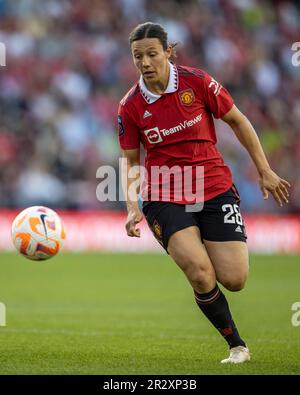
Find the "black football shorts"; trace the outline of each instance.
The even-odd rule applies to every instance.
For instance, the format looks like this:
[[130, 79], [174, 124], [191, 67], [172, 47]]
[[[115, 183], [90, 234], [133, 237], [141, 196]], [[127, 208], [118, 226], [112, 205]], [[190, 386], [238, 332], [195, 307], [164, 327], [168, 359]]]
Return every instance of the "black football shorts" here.
[[190, 226], [199, 226], [202, 239], [213, 241], [241, 241], [246, 242], [247, 237], [246, 234], [244, 221], [240, 212], [240, 198], [234, 184], [229, 190], [209, 200], [205, 201], [202, 210], [197, 212], [186, 212], [186, 205], [169, 202], [149, 201], [143, 201], [143, 212], [148, 223], [150, 229], [159, 243], [167, 250], [168, 242], [171, 235], [176, 232]]

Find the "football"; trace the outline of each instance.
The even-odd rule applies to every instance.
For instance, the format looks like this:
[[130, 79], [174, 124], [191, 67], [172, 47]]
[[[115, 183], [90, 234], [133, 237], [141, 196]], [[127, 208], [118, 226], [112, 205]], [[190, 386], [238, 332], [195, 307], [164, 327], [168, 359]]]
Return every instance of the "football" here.
[[12, 240], [17, 251], [27, 258], [33, 260], [46, 260], [56, 255], [61, 249], [65, 236], [64, 226], [60, 217], [55, 211], [47, 207], [39, 206], [33, 206], [25, 209], [17, 215], [12, 224]]

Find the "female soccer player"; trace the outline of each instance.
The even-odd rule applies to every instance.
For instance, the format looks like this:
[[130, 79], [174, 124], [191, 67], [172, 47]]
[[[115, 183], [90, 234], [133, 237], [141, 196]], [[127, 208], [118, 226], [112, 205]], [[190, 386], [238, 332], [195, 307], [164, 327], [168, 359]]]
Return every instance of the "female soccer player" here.
[[244, 223], [239, 208], [240, 199], [229, 170], [215, 146], [216, 138], [213, 117], [219, 118], [228, 123], [241, 143], [249, 153], [257, 169], [263, 197], [267, 200], [269, 191], [280, 206], [288, 200], [288, 183], [273, 172], [268, 163], [256, 133], [248, 119], [238, 109], [226, 89], [205, 71], [185, 66], [177, 66], [171, 62], [173, 46], [168, 44], [167, 34], [161, 25], [148, 22], [137, 26], [130, 34], [129, 39], [134, 63], [141, 77], [121, 101], [118, 114], [119, 140], [123, 153], [122, 175], [128, 213], [126, 228], [128, 236], [140, 238], [140, 230], [136, 227], [143, 217], [138, 205], [139, 175], [135, 166], [140, 166], [140, 142], [145, 148], [147, 177], [142, 188], [143, 212], [155, 237], [184, 273], [193, 288], [196, 302], [202, 311], [228, 343], [230, 351], [228, 358], [221, 363], [242, 363], [251, 359], [246, 342], [241, 338], [233, 320], [226, 298], [218, 286], [217, 281], [230, 291], [239, 291], [244, 287], [248, 272], [248, 253]]

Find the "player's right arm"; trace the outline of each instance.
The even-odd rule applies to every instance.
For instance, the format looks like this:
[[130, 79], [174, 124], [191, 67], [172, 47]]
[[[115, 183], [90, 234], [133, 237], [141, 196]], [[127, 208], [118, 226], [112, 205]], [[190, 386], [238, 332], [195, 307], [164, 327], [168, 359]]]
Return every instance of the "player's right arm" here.
[[140, 229], [136, 227], [138, 223], [143, 219], [143, 215], [139, 208], [138, 203], [138, 197], [140, 186], [140, 173], [139, 169], [140, 161], [140, 148], [136, 149], [127, 149], [122, 151], [122, 186], [124, 195], [126, 202], [127, 210], [128, 214], [126, 224], [126, 229], [128, 236], [133, 237], [140, 237]]
[[138, 205], [138, 197], [140, 185], [140, 138], [139, 129], [137, 125], [137, 121], [134, 116], [134, 107], [129, 108], [125, 100], [121, 100], [118, 112], [119, 141], [122, 152], [122, 162], [121, 169], [122, 187], [126, 203], [128, 214], [126, 224], [126, 231], [128, 236], [133, 237], [140, 237], [140, 229], [136, 228], [137, 224], [142, 220], [143, 216]]

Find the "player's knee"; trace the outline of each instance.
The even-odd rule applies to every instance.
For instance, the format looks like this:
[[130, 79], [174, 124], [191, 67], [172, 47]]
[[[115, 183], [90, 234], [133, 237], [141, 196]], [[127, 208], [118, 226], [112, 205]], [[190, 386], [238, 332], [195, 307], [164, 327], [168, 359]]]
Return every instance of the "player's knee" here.
[[212, 286], [214, 285], [216, 280], [214, 271], [212, 270], [208, 267], [200, 267], [202, 268], [197, 268], [197, 270], [190, 270], [192, 271], [186, 273], [187, 276], [194, 290], [198, 292], [203, 292], [203, 287], [205, 288], [210, 285]]
[[236, 292], [242, 290], [245, 286], [247, 276], [243, 275], [239, 276], [235, 276], [234, 278], [229, 279], [225, 279], [222, 281], [221, 282], [224, 287], [228, 290], [234, 292]]
[[203, 283], [206, 277], [206, 276], [202, 275], [205, 273], [199, 273], [188, 271], [185, 273], [189, 281], [194, 284], [199, 283]]

